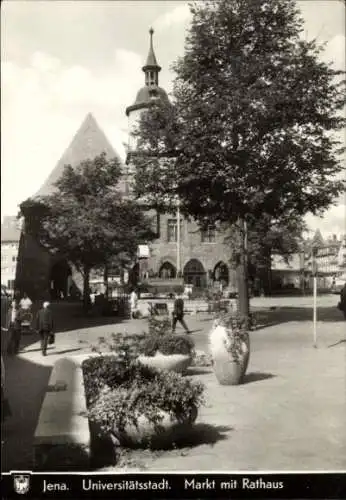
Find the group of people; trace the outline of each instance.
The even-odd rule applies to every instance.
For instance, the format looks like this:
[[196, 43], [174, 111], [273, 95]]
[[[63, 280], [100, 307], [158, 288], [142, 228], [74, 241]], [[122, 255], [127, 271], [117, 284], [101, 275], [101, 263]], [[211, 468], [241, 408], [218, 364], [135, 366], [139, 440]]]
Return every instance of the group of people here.
[[[13, 298], [11, 302], [8, 316], [9, 320], [8, 324], [10, 336], [9, 342], [7, 348], [8, 355], [14, 355], [19, 353], [23, 326], [25, 323], [30, 329], [33, 325], [33, 317], [32, 310], [33, 302], [25, 292], [21, 298], [19, 291], [15, 291]], [[47, 356], [47, 350], [48, 344], [54, 343], [53, 320], [49, 302], [44, 302], [36, 315], [34, 327], [39, 334], [41, 341], [41, 349], [43, 356]], [[5, 393], [5, 367], [2, 355], [1, 358], [1, 416], [3, 421], [12, 414], [9, 403]]]
[[[173, 305], [172, 319], [172, 333], [175, 333], [177, 323], [179, 322], [183, 327], [185, 331], [189, 334], [190, 332], [186, 324], [184, 317], [184, 302], [182, 292], [180, 292], [175, 295], [174, 306]], [[138, 297], [137, 290], [133, 289], [130, 295], [130, 302], [131, 318], [138, 318]]]
[[43, 302], [42, 306], [37, 313], [34, 325], [33, 324], [33, 317], [32, 310], [33, 302], [25, 292], [21, 298], [19, 291], [15, 291], [10, 307], [9, 314], [9, 325], [10, 337], [8, 347], [8, 354], [13, 355], [18, 354], [20, 346], [23, 328], [25, 324], [30, 328], [35, 325], [35, 330], [39, 333], [41, 341], [41, 349], [43, 356], [47, 356], [47, 348], [49, 343], [54, 343], [53, 324], [53, 319], [50, 307], [50, 303], [47, 301]]

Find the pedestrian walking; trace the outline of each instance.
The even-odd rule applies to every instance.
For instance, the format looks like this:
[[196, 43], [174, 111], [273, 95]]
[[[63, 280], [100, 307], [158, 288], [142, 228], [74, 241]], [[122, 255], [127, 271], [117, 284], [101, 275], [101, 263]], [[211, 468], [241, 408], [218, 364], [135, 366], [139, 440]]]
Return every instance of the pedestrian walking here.
[[9, 311], [9, 343], [7, 349], [8, 355], [13, 355], [18, 354], [20, 348], [21, 336], [21, 324], [20, 311], [19, 300], [15, 298], [11, 303]]
[[343, 312], [345, 320], [346, 318], [346, 281], [345, 283], [342, 289], [341, 288], [340, 296], [339, 309]]
[[184, 317], [184, 301], [182, 297], [182, 293], [181, 292], [176, 294], [176, 298], [175, 298], [173, 311], [172, 322], [172, 333], [175, 333], [176, 325], [179, 320], [180, 323], [188, 334], [190, 333], [190, 332], [185, 322]]
[[48, 344], [53, 344], [55, 339], [54, 340], [53, 327], [53, 319], [52, 314], [50, 308], [50, 302], [44, 302], [42, 308], [38, 311], [36, 321], [36, 328], [41, 338], [41, 345], [42, 355], [45, 356], [47, 355], [47, 348]]
[[135, 289], [133, 289], [130, 295], [130, 310], [131, 318], [136, 318], [138, 303], [138, 297], [137, 293]]

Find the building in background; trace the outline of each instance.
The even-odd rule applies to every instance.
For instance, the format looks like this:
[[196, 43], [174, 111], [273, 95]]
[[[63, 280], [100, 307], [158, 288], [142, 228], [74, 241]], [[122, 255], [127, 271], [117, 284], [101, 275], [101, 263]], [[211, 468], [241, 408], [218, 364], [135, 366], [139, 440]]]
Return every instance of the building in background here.
[[1, 225], [1, 284], [6, 286], [12, 293], [14, 289], [17, 267], [19, 243], [21, 228], [21, 224], [16, 216], [4, 216], [3, 222]]
[[[29, 207], [23, 208], [25, 203], [22, 207], [24, 214], [24, 220], [19, 247], [19, 255], [16, 282], [21, 292], [26, 291], [34, 300], [51, 300], [73, 296], [80, 296], [83, 288], [83, 277], [66, 259], [62, 254], [52, 254], [41, 246], [35, 236], [35, 231], [41, 215]], [[46, 196], [51, 194], [54, 189], [54, 183], [61, 177], [65, 165], [77, 166], [83, 161], [94, 158], [102, 153], [106, 153], [107, 158], [120, 158], [97, 123], [93, 115], [89, 112], [69, 146], [64, 153], [58, 163], [40, 189], [33, 197]], [[101, 277], [91, 274], [91, 280]]]
[[315, 259], [317, 267], [317, 284], [320, 289], [328, 289], [332, 287], [334, 280], [345, 272], [346, 268], [346, 246], [345, 235], [338, 236], [336, 235], [324, 239], [320, 231], [317, 230], [312, 240], [306, 242], [305, 269], [310, 276], [313, 263], [313, 249], [315, 249]]
[[[212, 224], [202, 231], [196, 222], [181, 217], [178, 204], [176, 214], [152, 214], [157, 238], [142, 248], [137, 260], [123, 275], [132, 283], [136, 283], [142, 279], [163, 282], [180, 278], [195, 289], [202, 289], [211, 286], [219, 289], [229, 287], [232, 291], [236, 289], [236, 276], [230, 262], [232, 255], [232, 246], [227, 241], [227, 235]], [[24, 215], [24, 223], [19, 239], [20, 229], [8, 229], [3, 232], [7, 240], [2, 242], [2, 283], [13, 288], [14, 278], [21, 291], [25, 291], [34, 299], [53, 299], [71, 295], [71, 291], [82, 293], [83, 278], [61, 254], [53, 255], [41, 247], [35, 237], [35, 226], [39, 219], [39, 214], [35, 214], [28, 206]], [[76, 166], [84, 160], [91, 159], [104, 152], [108, 158], [118, 157], [123, 173], [118, 189], [126, 196], [131, 196], [134, 168], [132, 159], [136, 152], [137, 145], [132, 133], [142, 113], [159, 98], [169, 102], [167, 94], [163, 88], [159, 86], [159, 74], [161, 70], [156, 58], [153, 46], [153, 31], [151, 28], [149, 52], [146, 62], [142, 69], [144, 73], [144, 86], [138, 91], [134, 103], [126, 108], [129, 130], [128, 154], [125, 165], [92, 115], [88, 114], [72, 141], [55, 168], [34, 197], [52, 194], [55, 183], [60, 177], [66, 164]], [[272, 268], [267, 270], [271, 275], [271, 290], [300, 289], [309, 289], [311, 285], [311, 250], [313, 246], [317, 247], [317, 262], [319, 273], [319, 287], [329, 288], [334, 277], [342, 274], [346, 267], [346, 237], [324, 240], [321, 234], [318, 230], [313, 239], [305, 242], [302, 252], [291, 256], [288, 262], [278, 256], [272, 257]], [[90, 275], [91, 281], [102, 281], [103, 277]], [[114, 279], [118, 280], [117, 270], [113, 270]]]
[[[173, 280], [180, 276], [184, 279], [184, 283], [191, 284], [195, 288], [204, 288], [210, 285], [235, 287], [235, 272], [230, 268], [231, 246], [225, 242], [225, 233], [218, 231], [216, 227], [210, 226], [202, 232], [197, 223], [186, 219], [180, 216], [178, 205], [176, 214], [158, 214], [157, 219], [157, 232], [158, 238], [148, 245], [149, 255], [147, 259], [142, 258], [133, 271], [134, 280], [141, 280], [145, 276], [154, 279], [156, 284], [161, 280]], [[132, 134], [138, 123], [142, 112], [159, 99], [168, 102], [167, 92], [159, 86], [159, 75], [161, 68], [157, 61], [153, 46], [153, 30], [150, 29], [150, 43], [148, 57], [143, 68], [145, 84], [138, 92], [134, 103], [126, 108], [129, 132], [128, 153], [126, 161], [129, 191], [131, 187], [131, 179], [135, 168], [131, 160], [136, 153], [137, 143]]]

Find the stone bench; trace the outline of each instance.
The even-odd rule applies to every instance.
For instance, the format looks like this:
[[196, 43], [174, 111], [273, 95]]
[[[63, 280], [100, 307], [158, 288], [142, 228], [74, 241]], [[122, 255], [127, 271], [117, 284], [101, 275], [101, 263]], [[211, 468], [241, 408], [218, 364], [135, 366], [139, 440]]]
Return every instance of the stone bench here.
[[55, 364], [49, 382], [47, 390], [42, 406], [34, 438], [34, 461], [36, 470], [71, 470], [71, 467], [76, 470], [88, 469], [90, 457], [90, 431], [85, 398], [83, 376], [80, 363], [72, 358], [61, 358]]

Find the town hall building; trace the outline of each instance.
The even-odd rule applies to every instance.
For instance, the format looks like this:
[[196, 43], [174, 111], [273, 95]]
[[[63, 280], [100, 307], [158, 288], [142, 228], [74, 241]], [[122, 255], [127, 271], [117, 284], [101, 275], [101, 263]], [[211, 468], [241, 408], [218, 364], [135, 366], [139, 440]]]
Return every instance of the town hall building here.
[[[235, 275], [230, 266], [231, 248], [225, 241], [225, 235], [211, 226], [202, 232], [195, 222], [188, 221], [177, 212], [176, 216], [165, 214], [157, 214], [157, 238], [148, 244], [145, 260], [146, 277], [167, 280], [182, 276], [185, 282], [201, 288], [222, 283], [224, 286], [235, 283]], [[78, 272], [60, 255], [53, 255], [39, 245], [35, 237], [35, 227], [39, 222], [39, 216], [26, 201], [21, 206], [24, 217], [24, 222], [20, 240], [16, 282], [19, 289], [28, 293], [34, 299], [67, 296], [72, 286], [81, 289], [82, 279]], [[65, 164], [75, 167], [84, 160], [91, 159], [104, 152], [108, 158], [120, 157], [92, 115], [88, 114], [69, 146], [53, 171], [33, 198], [49, 195], [54, 191], [54, 183], [61, 177]], [[131, 155], [137, 147], [131, 133], [143, 111], [147, 109], [155, 99], [169, 100], [166, 91], [159, 86], [159, 75], [161, 68], [157, 61], [153, 46], [153, 31], [151, 28], [149, 52], [146, 62], [142, 69], [144, 73], [144, 85], [138, 92], [134, 103], [125, 109], [128, 118], [129, 132], [128, 152], [126, 163], [122, 163], [123, 175], [120, 187], [124, 194], [131, 195], [131, 181], [134, 167], [131, 161]], [[140, 275], [138, 263], [134, 262], [133, 268], [128, 270], [128, 276]]]
[[[148, 276], [164, 279], [174, 278], [181, 275], [185, 282], [193, 285], [198, 288], [205, 288], [206, 286], [222, 282], [223, 286], [235, 283], [235, 275], [230, 268], [229, 261], [231, 254], [231, 246], [225, 242], [225, 234], [217, 231], [214, 226], [210, 226], [202, 232], [197, 223], [189, 221], [179, 215], [179, 210], [174, 217], [170, 214], [159, 214], [157, 232], [159, 237], [150, 243], [148, 260], [146, 264]], [[169, 101], [166, 91], [159, 84], [159, 75], [161, 68], [157, 61], [153, 46], [153, 30], [150, 28], [150, 44], [148, 56], [145, 64], [142, 69], [145, 76], [145, 84], [138, 92], [134, 103], [126, 108], [126, 114], [128, 118], [129, 139], [127, 159], [126, 161], [129, 174], [133, 173], [134, 166], [131, 161], [131, 156], [136, 152], [136, 141], [132, 134], [142, 113], [157, 99]], [[178, 218], [180, 223], [178, 227]]]

